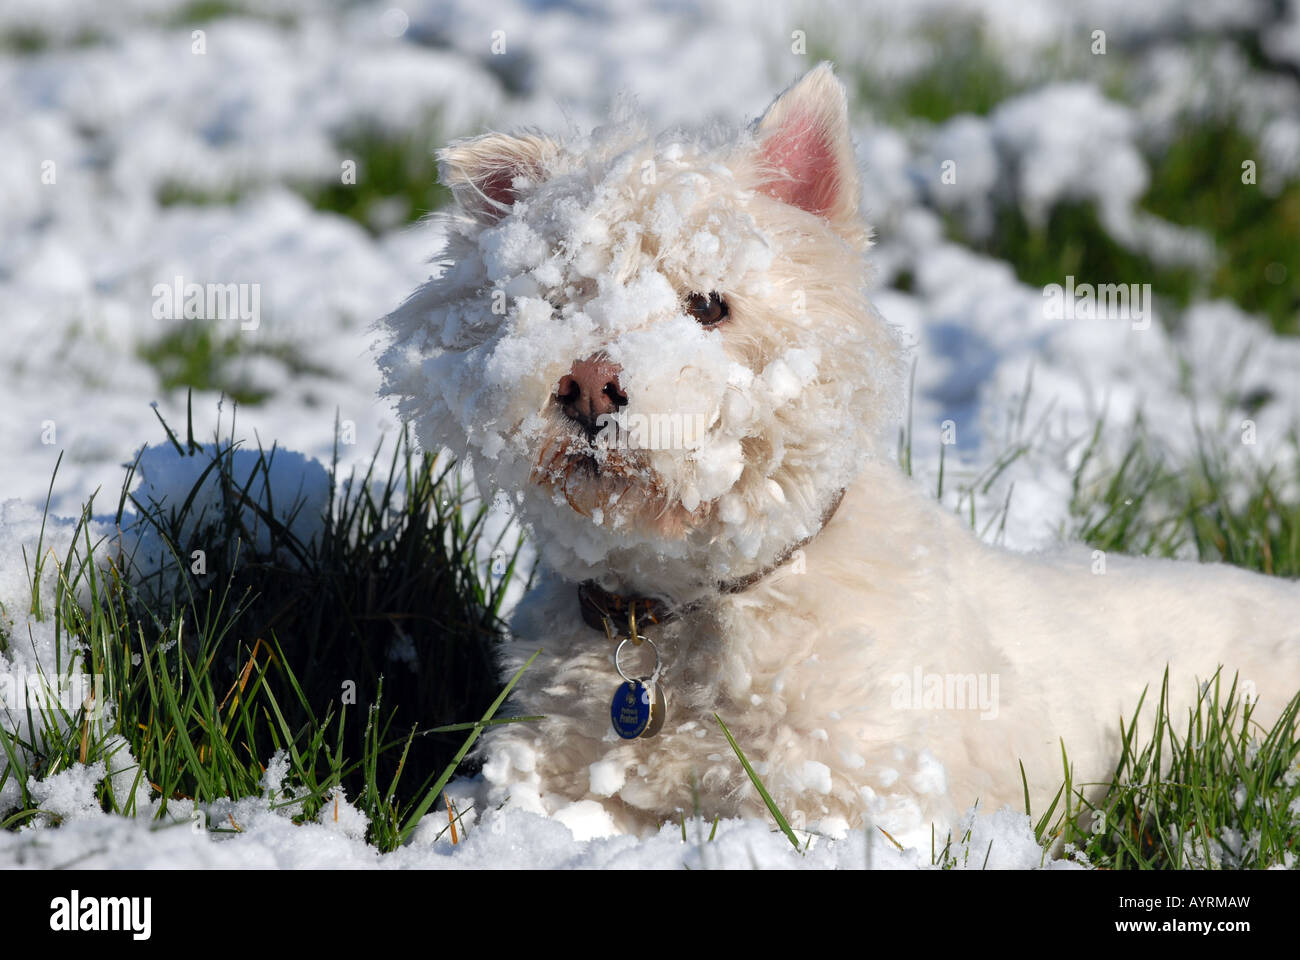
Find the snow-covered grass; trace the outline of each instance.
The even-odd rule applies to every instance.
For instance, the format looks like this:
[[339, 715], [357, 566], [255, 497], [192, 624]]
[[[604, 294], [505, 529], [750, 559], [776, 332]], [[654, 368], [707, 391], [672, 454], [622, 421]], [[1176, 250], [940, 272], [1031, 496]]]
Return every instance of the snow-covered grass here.
[[1268, 469], [1203, 434], [1193, 452], [1181, 458], [1166, 455], [1147, 423], [1134, 424], [1117, 462], [1093, 463], [1092, 458], [1104, 447], [1095, 433], [1085, 448], [1076, 471], [1071, 511], [1073, 536], [1099, 549], [1127, 554], [1196, 558], [1204, 562], [1223, 562], [1271, 575], [1300, 578], [1300, 443], [1294, 435], [1289, 442], [1289, 456], [1280, 456]]
[[1297, 866], [1296, 844], [1300, 841], [1300, 742], [1297, 738], [1298, 691], [1272, 729], [1263, 729], [1251, 719], [1255, 694], [1217, 675], [1204, 685], [1195, 710], [1185, 718], [1169, 715], [1167, 675], [1161, 685], [1154, 706], [1155, 726], [1150, 740], [1141, 744], [1134, 737], [1143, 708], [1151, 709], [1144, 699], [1121, 734], [1123, 748], [1111, 788], [1100, 803], [1087, 802], [1069, 777], [1068, 751], [1063, 750], [1066, 783], [1059, 797], [1062, 809], [1044, 811], [1036, 825], [1036, 835], [1058, 839], [1072, 859], [1102, 869], [1264, 868]]
[[[164, 425], [166, 440], [141, 450], [125, 480], [116, 515], [92, 520], [92, 506], [52, 544], [36, 530], [27, 601], [20, 610], [4, 606], [0, 651], [8, 661], [0, 719], [0, 823], [54, 825], [91, 807], [168, 822], [223, 801], [259, 795], [297, 821], [314, 821], [354, 803], [362, 834], [379, 849], [392, 849], [420, 820], [435, 779], [457, 769], [465, 733], [446, 724], [469, 717], [490, 722], [500, 690], [494, 649], [499, 633], [499, 609], [514, 579], [521, 546], [507, 525], [487, 535], [488, 508], [460, 486], [451, 466], [414, 453], [403, 436], [385, 463], [345, 479], [291, 451], [241, 449], [227, 438], [200, 444], [189, 429], [179, 437]], [[75, 808], [67, 807], [59, 783], [82, 780], [85, 767], [97, 774]], [[98, 687], [79, 690], [75, 676], [94, 677]], [[30, 691], [28, 677], [40, 680], [48, 695]]]
[[[1155, 782], [1138, 744], [1107, 807], [1130, 818], [1106, 835], [1041, 812], [988, 811], [924, 851], [900, 851], [881, 834], [794, 850], [773, 823], [690, 821], [650, 837], [575, 841], [566, 822], [472, 807], [471, 791], [452, 782], [462, 842], [452, 848], [444, 812], [422, 818], [404, 846], [385, 854], [467, 733], [416, 735], [390, 795], [411, 727], [477, 720], [501, 687], [486, 657], [411, 670], [416, 623], [454, 636], [499, 600], [515, 534], [407, 451], [391, 412], [377, 403], [367, 327], [428, 275], [440, 228], [415, 219], [445, 202], [430, 153], [451, 138], [515, 124], [591, 126], [623, 90], [635, 93], [654, 126], [754, 116], [783, 84], [826, 55], [850, 85], [868, 213], [877, 231], [877, 305], [915, 344], [914, 420], [902, 442], [902, 463], [983, 536], [1022, 550], [1075, 538], [1102, 550], [1234, 563], [1278, 576], [1300, 576], [1300, 286], [1300, 35], [1297, 3], [949, 0], [614, 2], [596, 7], [511, 0], [389, 1], [17, 0], [0, 10], [0, 287], [10, 350], [0, 351], [0, 677], [117, 670], [113, 695], [90, 723], [77, 696], [42, 716], [3, 715], [0, 862], [118, 864], [749, 866], [1036, 866], [1046, 858], [1040, 841], [1069, 839], [1097, 866], [1274, 863], [1294, 828], [1294, 735], [1239, 743], [1225, 720], [1181, 761], [1180, 787]], [[249, 530], [211, 539], [163, 511], [156, 529], [109, 493], [123, 485], [122, 463], [157, 428], [148, 402], [179, 423], [191, 388], [198, 412], [239, 399], [241, 438], [261, 438], [276, 451], [233, 449], [213, 472], [270, 494], [269, 515], [304, 497], [295, 521], [230, 512], [211, 473], [190, 505]], [[149, 291], [180, 274], [188, 281], [261, 285], [261, 326], [156, 316]], [[1152, 283], [1153, 323], [1046, 319], [1042, 290], [1071, 276], [1081, 283]], [[136, 500], [188, 494], [208, 461], [179, 437], [148, 449], [127, 483]], [[153, 577], [113, 575], [120, 525]], [[338, 701], [347, 680], [374, 692], [384, 674], [383, 713]], [[382, 442], [387, 453], [355, 488], [340, 488], [319, 460], [364, 475]], [[207, 574], [189, 574], [193, 549], [206, 549]], [[1177, 829], [1153, 833], [1133, 808]], [[187, 829], [197, 804], [209, 829]]]

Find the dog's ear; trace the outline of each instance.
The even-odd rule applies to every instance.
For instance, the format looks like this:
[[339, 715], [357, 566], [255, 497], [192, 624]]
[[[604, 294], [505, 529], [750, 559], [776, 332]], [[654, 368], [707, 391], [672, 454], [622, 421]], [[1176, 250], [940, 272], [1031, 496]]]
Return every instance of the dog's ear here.
[[754, 126], [764, 178], [759, 189], [773, 197], [835, 223], [857, 223], [860, 191], [849, 129], [846, 93], [829, 63], [823, 61], [777, 97]]
[[466, 213], [483, 222], [493, 222], [507, 215], [517, 199], [517, 188], [521, 179], [535, 184], [543, 178], [546, 162], [558, 152], [558, 144], [548, 137], [535, 133], [516, 135], [492, 133], [454, 142], [437, 153], [440, 181], [450, 188], [457, 203]]

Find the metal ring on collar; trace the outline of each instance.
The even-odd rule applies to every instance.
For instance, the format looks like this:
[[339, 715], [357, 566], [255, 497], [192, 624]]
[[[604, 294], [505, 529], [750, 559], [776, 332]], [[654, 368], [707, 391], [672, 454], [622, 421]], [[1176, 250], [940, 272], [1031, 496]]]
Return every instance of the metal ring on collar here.
[[[633, 678], [628, 677], [623, 671], [619, 663], [619, 658], [623, 648], [632, 638], [627, 636], [621, 641], [616, 649], [614, 660], [615, 666], [617, 671], [624, 681], [630, 683], [635, 682]], [[659, 671], [660, 661], [660, 654], [659, 649], [653, 640], [647, 637], [639, 638], [650, 645], [654, 650], [656, 658], [655, 668], [651, 675], [652, 677], [657, 675]]]

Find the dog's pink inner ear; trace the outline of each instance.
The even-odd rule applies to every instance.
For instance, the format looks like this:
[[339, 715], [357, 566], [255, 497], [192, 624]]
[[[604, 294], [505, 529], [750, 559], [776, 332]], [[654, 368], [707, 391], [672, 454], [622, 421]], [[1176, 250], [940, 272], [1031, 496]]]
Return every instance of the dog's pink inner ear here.
[[503, 167], [491, 171], [480, 181], [478, 185], [484, 196], [491, 201], [506, 207], [512, 206], [516, 198], [513, 183], [518, 171], [510, 167]]
[[546, 161], [556, 153], [557, 144], [542, 135], [528, 134], [517, 136], [493, 133], [455, 143], [438, 152], [442, 182], [449, 186], [463, 210], [482, 221], [493, 222], [508, 214], [518, 199], [515, 188], [516, 179], [521, 177], [534, 182], [541, 178]]
[[458, 194], [464, 206], [472, 213], [485, 220], [494, 221], [506, 215], [517, 199], [514, 183], [516, 178], [521, 176], [531, 179], [538, 175], [532, 157], [507, 156], [487, 158], [481, 170], [470, 179], [471, 189], [461, 189]]
[[811, 213], [825, 216], [835, 208], [840, 189], [836, 152], [829, 133], [813, 114], [801, 110], [784, 118], [780, 128], [769, 135], [762, 145], [763, 160], [784, 175], [763, 185], [763, 192], [779, 200]]

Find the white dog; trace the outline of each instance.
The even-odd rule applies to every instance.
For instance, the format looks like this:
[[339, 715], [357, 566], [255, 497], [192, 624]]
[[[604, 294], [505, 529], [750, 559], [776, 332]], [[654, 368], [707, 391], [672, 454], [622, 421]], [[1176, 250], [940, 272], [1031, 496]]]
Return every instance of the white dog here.
[[[547, 719], [490, 730], [485, 771], [495, 797], [547, 810], [597, 800], [620, 829], [659, 824], [697, 803], [707, 815], [763, 815], [763, 806], [714, 717], [723, 718], [783, 811], [809, 827], [838, 832], [867, 820], [916, 839], [979, 800], [984, 809], [1024, 804], [1018, 763], [1023, 761], [1035, 810], [1044, 810], [1062, 781], [1061, 740], [1071, 755], [1076, 783], [1109, 781], [1119, 752], [1119, 725], [1169, 665], [1176, 717], [1221, 663], [1258, 692], [1260, 719], [1270, 719], [1300, 686], [1300, 591], [1295, 584], [1224, 568], [1114, 557], [1099, 576], [1084, 549], [1023, 556], [987, 546], [900, 471], [890, 456], [902, 399], [900, 342], [865, 297], [868, 247], [842, 85], [823, 64], [782, 94], [753, 126], [741, 132], [648, 137], [635, 120], [617, 119], [582, 142], [495, 133], [455, 143], [440, 154], [442, 177], [456, 195], [441, 271], [386, 320], [385, 386], [428, 447], [447, 446], [469, 458], [479, 485], [508, 492], [539, 545], [544, 575], [514, 616], [507, 669], [544, 650], [517, 685], [516, 709]], [[619, 668], [641, 684], [621, 688], [614, 646], [630, 633], [629, 608], [650, 644], [623, 644]]]

